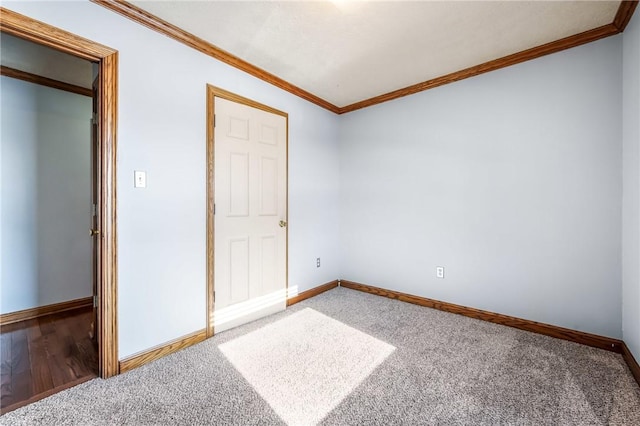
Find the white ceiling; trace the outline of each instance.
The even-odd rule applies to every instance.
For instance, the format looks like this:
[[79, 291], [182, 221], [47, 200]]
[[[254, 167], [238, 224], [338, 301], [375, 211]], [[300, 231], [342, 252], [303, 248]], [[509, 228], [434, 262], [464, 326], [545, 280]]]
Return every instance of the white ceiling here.
[[334, 0], [330, 1], [151, 1], [133, 0], [133, 4], [195, 35], [228, 52], [340, 107], [441, 76], [611, 23], [621, 1], [499, 1], [495, 2], [375, 1]]
[[4, 33], [0, 33], [0, 65], [59, 81], [90, 89], [93, 81], [93, 69], [90, 61], [38, 44]]

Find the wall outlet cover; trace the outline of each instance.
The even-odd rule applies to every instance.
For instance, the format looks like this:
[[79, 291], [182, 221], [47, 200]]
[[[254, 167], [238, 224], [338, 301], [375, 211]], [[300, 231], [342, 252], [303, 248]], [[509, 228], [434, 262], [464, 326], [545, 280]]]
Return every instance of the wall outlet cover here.
[[134, 171], [134, 187], [137, 188], [145, 188], [146, 186], [146, 172], [142, 171]]

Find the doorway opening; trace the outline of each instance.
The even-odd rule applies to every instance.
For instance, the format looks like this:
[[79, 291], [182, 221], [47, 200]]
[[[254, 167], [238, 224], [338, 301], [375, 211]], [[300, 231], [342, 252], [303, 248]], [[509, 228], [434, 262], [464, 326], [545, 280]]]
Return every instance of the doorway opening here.
[[[0, 7], [0, 31], [5, 35], [27, 42], [33, 43], [39, 48], [46, 47], [89, 63], [93, 67], [91, 87], [64, 83], [58, 88], [67, 93], [76, 89], [76, 95], [88, 97], [89, 116], [84, 125], [87, 136], [93, 136], [93, 143], [87, 146], [86, 161], [83, 166], [92, 177], [85, 195], [87, 203], [85, 223], [91, 225], [82, 229], [86, 238], [76, 246], [77, 254], [88, 260], [84, 274], [89, 276], [90, 284], [89, 296], [45, 305], [1, 314], [2, 329], [26, 318], [41, 318], [45, 315], [54, 313], [49, 319], [67, 312], [76, 311], [94, 327], [87, 327], [86, 334], [90, 333], [97, 347], [95, 373], [99, 376], [105, 378], [118, 374], [117, 326], [116, 319], [116, 274], [117, 270], [116, 233], [116, 138], [118, 54], [115, 50], [6, 9]], [[3, 76], [13, 73], [12, 77], [38, 84], [32, 87], [52, 86], [57, 81], [49, 77], [42, 78], [35, 73], [21, 72], [3, 67]], [[39, 256], [40, 260], [49, 260], [55, 257], [52, 253], [63, 250], [59, 235], [50, 239], [51, 247]], [[67, 330], [67, 339], [71, 337], [76, 325], [64, 325], [59, 316], [60, 327]], [[59, 230], [48, 226], [42, 226], [32, 232], [36, 234]], [[81, 275], [80, 267], [65, 271], [77, 275]], [[61, 389], [54, 389], [39, 396], [43, 397]], [[6, 253], [9, 247], [2, 247], [3, 261]], [[41, 223], [47, 224], [48, 218], [44, 218]], [[39, 397], [32, 395], [31, 402]], [[55, 120], [47, 125], [55, 126]], [[6, 235], [3, 228], [2, 239]]]

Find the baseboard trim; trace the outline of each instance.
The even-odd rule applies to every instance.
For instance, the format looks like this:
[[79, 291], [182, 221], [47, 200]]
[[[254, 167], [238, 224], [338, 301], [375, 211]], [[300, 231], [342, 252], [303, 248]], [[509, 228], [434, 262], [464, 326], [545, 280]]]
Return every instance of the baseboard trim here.
[[[130, 356], [119, 361], [119, 372], [124, 373], [131, 370], [175, 352], [188, 347], [207, 339], [206, 328], [182, 337]], [[290, 306], [301, 301], [322, 293], [338, 286], [338, 280], [335, 280], [303, 292], [287, 300], [287, 306]]]
[[119, 361], [119, 373], [124, 373], [148, 363], [203, 341], [207, 338], [206, 329], [203, 329], [198, 331], [173, 340], [168, 342], [130, 356]]
[[287, 299], [287, 306], [290, 306], [312, 297], [316, 296], [322, 293], [332, 289], [338, 286], [338, 279], [333, 281], [329, 282], [305, 291], [291, 298]]
[[39, 307], [36, 307], [14, 312], [2, 314], [0, 316], [0, 325], [7, 325], [22, 321], [33, 319], [47, 315], [56, 314], [67, 311], [89, 307], [93, 305], [93, 297], [87, 297], [69, 301], [52, 304]]
[[622, 348], [622, 355], [628, 366], [631, 372], [640, 387], [640, 366], [637, 361], [634, 357], [627, 345], [623, 341]]
[[340, 286], [372, 294], [452, 313], [536, 333], [618, 353], [622, 353], [624, 343], [620, 340], [538, 322], [472, 308], [417, 296], [367, 285], [345, 280], [340, 280]]

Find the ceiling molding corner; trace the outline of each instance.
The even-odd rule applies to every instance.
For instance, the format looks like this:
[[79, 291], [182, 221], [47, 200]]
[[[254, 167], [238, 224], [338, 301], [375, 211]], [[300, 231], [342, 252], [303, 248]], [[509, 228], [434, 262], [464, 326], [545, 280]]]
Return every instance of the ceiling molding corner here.
[[614, 35], [620, 32], [614, 24], [608, 24], [603, 26], [578, 34], [490, 61], [436, 78], [352, 104], [340, 108], [340, 114], [346, 113], [417, 93], [444, 85], [517, 64], [581, 45]]
[[625, 0], [621, 2], [621, 3], [614, 19], [613, 24], [620, 32], [624, 31], [632, 16], [638, 4], [638, 0]]
[[108, 9], [184, 44], [220, 61], [247, 73], [270, 84], [335, 113], [339, 113], [340, 108], [323, 99], [276, 76], [230, 53], [225, 51], [210, 43], [182, 29], [123, 0], [91, 0], [92, 2]]

